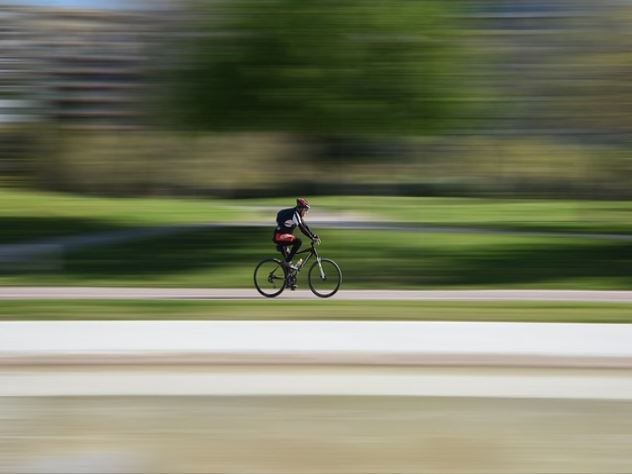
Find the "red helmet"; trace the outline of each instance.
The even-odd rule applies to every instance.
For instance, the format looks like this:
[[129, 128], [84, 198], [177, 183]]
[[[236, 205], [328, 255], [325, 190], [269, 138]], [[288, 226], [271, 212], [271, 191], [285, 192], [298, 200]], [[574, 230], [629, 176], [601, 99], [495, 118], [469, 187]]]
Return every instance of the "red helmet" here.
[[303, 198], [297, 198], [296, 202], [298, 208], [310, 209], [310, 206], [307, 200]]

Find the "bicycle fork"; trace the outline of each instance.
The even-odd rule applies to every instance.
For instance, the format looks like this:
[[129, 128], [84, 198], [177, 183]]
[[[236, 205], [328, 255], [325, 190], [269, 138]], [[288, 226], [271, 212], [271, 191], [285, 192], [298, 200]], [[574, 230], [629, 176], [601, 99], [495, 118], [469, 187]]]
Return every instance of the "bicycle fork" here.
[[321, 279], [324, 280], [326, 279], [326, 276], [323, 270], [323, 269], [320, 256], [317, 256], [317, 261], [319, 268]]

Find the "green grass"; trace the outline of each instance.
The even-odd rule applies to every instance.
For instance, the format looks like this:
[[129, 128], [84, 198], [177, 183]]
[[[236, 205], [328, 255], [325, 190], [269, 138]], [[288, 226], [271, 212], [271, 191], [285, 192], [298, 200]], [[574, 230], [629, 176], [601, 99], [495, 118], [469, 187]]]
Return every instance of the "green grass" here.
[[140, 319], [157, 320], [167, 319], [196, 320], [257, 320], [261, 319], [304, 320], [430, 320], [453, 321], [506, 321], [541, 322], [632, 323], [632, 304], [612, 303], [599, 304], [511, 302], [426, 302], [404, 301], [374, 301], [366, 302], [326, 300], [313, 301], [263, 300], [257, 301], [182, 301], [178, 300], [152, 301], [45, 301], [4, 301], [0, 308], [0, 320], [136, 320]]
[[[0, 243], [103, 230], [129, 229], [141, 226], [170, 225], [216, 221], [243, 222], [245, 227], [188, 231], [178, 234], [54, 254], [23, 264], [0, 266], [0, 284], [215, 287], [252, 287], [252, 269], [261, 258], [275, 254], [271, 239], [271, 228], [246, 227], [251, 219], [273, 218], [276, 209], [293, 204], [291, 199], [224, 200], [136, 199], [94, 198], [62, 194], [1, 190], [0, 198]], [[343, 231], [314, 227], [324, 240], [321, 254], [335, 259], [343, 269], [345, 288], [523, 288], [632, 289], [632, 242], [501, 234], [461, 233], [450, 234], [383, 231]], [[617, 232], [632, 231], [632, 202], [534, 201], [482, 199], [378, 197], [322, 197], [312, 199], [315, 215], [320, 210], [356, 211], [373, 217], [425, 224], [566, 231]], [[305, 275], [301, 275], [300, 285], [305, 286]]]
[[[324, 230], [320, 233], [324, 243], [320, 248], [321, 254], [337, 261], [343, 270], [343, 288], [556, 288], [579, 289], [632, 289], [632, 242], [492, 234], [453, 234], [377, 231], [352, 231]], [[269, 229], [243, 227], [232, 229], [203, 229], [172, 236], [159, 237], [112, 246], [92, 248], [49, 257], [25, 268], [4, 269], [0, 277], [0, 284], [208, 287], [252, 287], [252, 272], [259, 259], [276, 254]], [[299, 287], [306, 288], [305, 277], [303, 272], [299, 278]]]
[[102, 231], [120, 230], [150, 226], [176, 225], [211, 222], [247, 221], [253, 217], [253, 212], [241, 206], [236, 206], [225, 200], [220, 200], [149, 198], [104, 198], [55, 193], [11, 190], [3, 189], [0, 192], [0, 243], [17, 242]]
[[[16, 242], [41, 239], [57, 236], [149, 226], [170, 225], [210, 222], [240, 222], [245, 224], [255, 219], [273, 222], [276, 209], [292, 206], [295, 198], [230, 200], [222, 199], [124, 198], [107, 198], [18, 190], [0, 189], [0, 243]], [[370, 219], [443, 226], [492, 228], [531, 231], [632, 233], [632, 202], [610, 201], [574, 201], [455, 198], [425, 198], [370, 196], [329, 197], [312, 197], [314, 217], [320, 212], [349, 212]]]

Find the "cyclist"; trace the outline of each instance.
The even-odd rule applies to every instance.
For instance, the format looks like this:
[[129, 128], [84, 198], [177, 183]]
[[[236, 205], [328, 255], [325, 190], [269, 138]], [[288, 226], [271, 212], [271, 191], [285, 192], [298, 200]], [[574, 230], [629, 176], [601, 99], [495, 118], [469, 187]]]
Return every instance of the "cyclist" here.
[[[277, 250], [281, 252], [284, 258], [282, 261], [287, 268], [293, 270], [297, 269], [291, 262], [293, 257], [302, 245], [301, 239], [293, 235], [294, 230], [298, 226], [304, 235], [308, 237], [313, 241], [319, 241], [318, 235], [314, 234], [303, 220], [310, 208], [308, 201], [303, 198], [297, 198], [295, 207], [286, 209], [279, 211], [276, 218], [277, 226], [274, 232], [273, 241], [277, 246]], [[291, 249], [287, 252], [290, 245]]]

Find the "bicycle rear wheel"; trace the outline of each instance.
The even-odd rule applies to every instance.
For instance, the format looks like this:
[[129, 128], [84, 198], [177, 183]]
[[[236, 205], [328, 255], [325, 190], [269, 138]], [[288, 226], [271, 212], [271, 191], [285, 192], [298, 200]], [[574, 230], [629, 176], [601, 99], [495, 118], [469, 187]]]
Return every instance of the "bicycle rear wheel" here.
[[254, 273], [254, 283], [258, 292], [264, 296], [270, 298], [278, 296], [285, 289], [286, 275], [286, 270], [279, 260], [271, 258], [261, 261], [256, 267]]
[[329, 259], [322, 259], [313, 263], [308, 273], [308, 283], [312, 292], [319, 297], [324, 298], [331, 297], [337, 292], [340, 287], [342, 279], [342, 274], [340, 269], [334, 261]]

